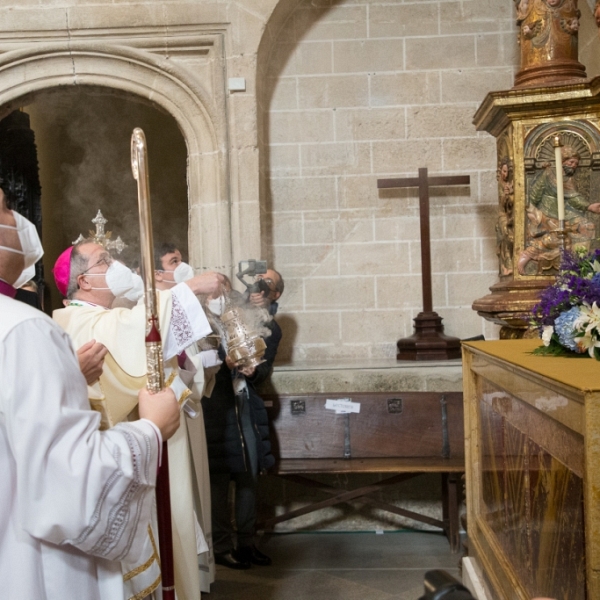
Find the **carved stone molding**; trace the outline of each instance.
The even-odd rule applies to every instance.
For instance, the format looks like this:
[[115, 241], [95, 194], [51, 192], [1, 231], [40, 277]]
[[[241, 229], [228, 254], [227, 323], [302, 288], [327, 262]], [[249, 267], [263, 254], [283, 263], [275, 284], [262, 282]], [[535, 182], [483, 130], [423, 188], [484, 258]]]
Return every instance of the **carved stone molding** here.
[[24, 30], [0, 31], [0, 54], [42, 42], [75, 42], [80, 41], [109, 43], [126, 46], [169, 56], [184, 55], [192, 56], [207, 55], [218, 45], [218, 37], [226, 31], [225, 26], [217, 27], [201, 24], [151, 26], [77, 29], [78, 28], [41, 30]]
[[41, 42], [0, 54], [0, 118], [24, 104], [39, 91], [62, 86], [85, 85], [113, 88], [141, 97], [157, 105], [174, 117], [185, 139], [188, 150], [188, 177], [190, 220], [190, 258], [195, 264], [214, 265], [231, 265], [230, 223], [223, 213], [228, 213], [228, 196], [227, 119], [223, 110], [218, 110], [212, 97], [198, 79], [193, 70], [163, 55], [105, 41], [71, 40]]

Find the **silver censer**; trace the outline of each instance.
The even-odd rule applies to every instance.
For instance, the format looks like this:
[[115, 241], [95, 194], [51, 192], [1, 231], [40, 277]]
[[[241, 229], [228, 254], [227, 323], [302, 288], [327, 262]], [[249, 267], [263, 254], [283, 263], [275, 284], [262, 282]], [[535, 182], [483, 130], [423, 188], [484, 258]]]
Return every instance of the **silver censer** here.
[[250, 330], [246, 323], [243, 313], [243, 309], [232, 305], [228, 302], [229, 306], [226, 306], [226, 310], [221, 316], [221, 321], [223, 326], [227, 344], [227, 354], [231, 361], [235, 363], [238, 368], [253, 368], [266, 361], [263, 358], [266, 348], [266, 343], [258, 332]]

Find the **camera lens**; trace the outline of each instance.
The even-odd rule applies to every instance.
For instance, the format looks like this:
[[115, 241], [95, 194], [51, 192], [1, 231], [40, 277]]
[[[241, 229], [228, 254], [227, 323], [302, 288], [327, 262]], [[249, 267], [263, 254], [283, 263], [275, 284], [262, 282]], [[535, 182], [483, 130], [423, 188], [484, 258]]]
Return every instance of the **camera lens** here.
[[257, 282], [259, 287], [260, 292], [266, 295], [268, 295], [271, 291], [271, 290], [267, 282], [260, 278]]

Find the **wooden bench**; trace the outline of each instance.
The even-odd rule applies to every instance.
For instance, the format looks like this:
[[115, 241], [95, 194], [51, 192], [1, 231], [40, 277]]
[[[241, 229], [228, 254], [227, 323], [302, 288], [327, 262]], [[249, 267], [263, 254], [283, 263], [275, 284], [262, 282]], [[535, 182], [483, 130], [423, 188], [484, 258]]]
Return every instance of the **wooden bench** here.
[[[464, 471], [464, 434], [462, 392], [439, 393], [432, 392], [377, 393], [285, 395], [264, 396], [271, 423], [271, 438], [277, 463], [271, 474], [322, 492], [331, 497], [265, 520], [257, 526], [261, 529], [270, 530], [278, 523], [324, 508], [356, 500], [376, 508], [441, 528], [448, 538], [452, 551], [457, 552], [460, 546], [459, 529], [459, 509], [462, 486], [461, 475]], [[375, 499], [371, 495], [425, 473], [441, 473], [442, 487], [442, 521]], [[348, 490], [325, 484], [309, 476], [317, 474], [360, 474], [364, 473], [390, 475], [377, 483]], [[347, 399], [360, 405], [360, 413], [339, 414], [325, 408], [326, 400]]]

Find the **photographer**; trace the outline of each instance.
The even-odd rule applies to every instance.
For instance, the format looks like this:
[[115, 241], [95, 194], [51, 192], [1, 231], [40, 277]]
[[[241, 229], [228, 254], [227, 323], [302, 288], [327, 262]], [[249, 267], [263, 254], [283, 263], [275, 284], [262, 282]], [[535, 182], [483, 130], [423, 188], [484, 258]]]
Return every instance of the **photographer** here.
[[[268, 418], [263, 402], [255, 388], [270, 375], [281, 336], [281, 329], [274, 319], [264, 325], [271, 330], [271, 335], [265, 339], [267, 348], [264, 356], [265, 362], [252, 369], [239, 370], [225, 356], [224, 349], [220, 350], [223, 365], [217, 374], [215, 386], [210, 398], [204, 396], [202, 403], [206, 428], [211, 485], [213, 542], [216, 563], [235, 569], [248, 569], [252, 564], [265, 566], [271, 564], [271, 559], [259, 551], [254, 544], [256, 512], [256, 488], [259, 473], [274, 465], [269, 438]], [[270, 269], [263, 274], [257, 275], [255, 285], [250, 288], [247, 301], [255, 306], [267, 309], [272, 316], [276, 313], [278, 300], [284, 288], [283, 279], [277, 271]], [[229, 488], [231, 480], [235, 483], [234, 509], [237, 528], [237, 547], [235, 547], [229, 500]]]

